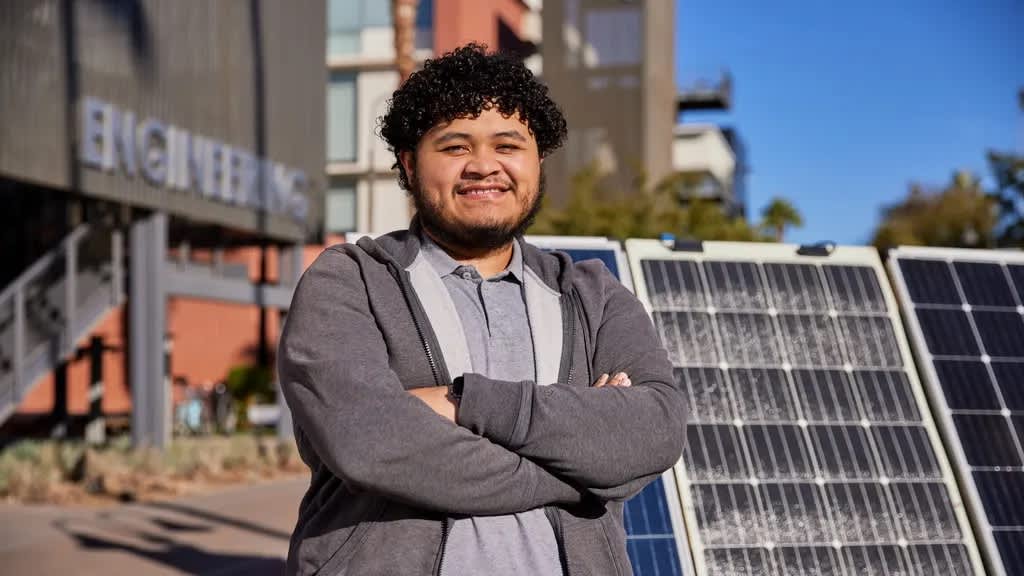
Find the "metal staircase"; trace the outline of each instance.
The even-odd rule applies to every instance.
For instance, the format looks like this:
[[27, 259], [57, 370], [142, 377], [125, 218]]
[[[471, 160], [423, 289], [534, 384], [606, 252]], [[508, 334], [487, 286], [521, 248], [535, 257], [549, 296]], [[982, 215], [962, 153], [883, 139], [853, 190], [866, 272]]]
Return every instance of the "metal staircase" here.
[[76, 228], [55, 248], [41, 257], [0, 293], [0, 425], [16, 410], [23, 399], [43, 376], [74, 355], [77, 342], [89, 333], [105, 314], [124, 301], [124, 263], [122, 234], [118, 231], [84, 224]]

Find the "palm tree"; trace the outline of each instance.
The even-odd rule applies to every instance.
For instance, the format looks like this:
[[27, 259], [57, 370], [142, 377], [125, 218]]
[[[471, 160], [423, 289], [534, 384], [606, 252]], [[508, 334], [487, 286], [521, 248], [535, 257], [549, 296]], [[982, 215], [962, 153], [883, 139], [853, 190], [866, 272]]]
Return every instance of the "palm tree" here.
[[394, 34], [396, 66], [400, 76], [400, 84], [404, 82], [412, 73], [415, 67], [414, 57], [416, 28], [415, 23], [418, 6], [418, 0], [392, 0], [392, 14]]
[[792, 203], [785, 199], [780, 197], [775, 197], [771, 201], [762, 211], [762, 227], [766, 228], [774, 232], [776, 242], [783, 242], [785, 231], [787, 227], [799, 227], [803, 226], [803, 220], [801, 215]]

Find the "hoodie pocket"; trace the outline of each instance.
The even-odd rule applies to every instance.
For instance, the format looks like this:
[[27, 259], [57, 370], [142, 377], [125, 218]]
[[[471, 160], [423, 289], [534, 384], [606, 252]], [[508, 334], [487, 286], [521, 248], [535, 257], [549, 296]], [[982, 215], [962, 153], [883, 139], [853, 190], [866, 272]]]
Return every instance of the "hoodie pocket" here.
[[383, 515], [387, 504], [383, 501], [373, 514], [365, 520], [360, 522], [353, 528], [348, 537], [344, 539], [323, 565], [315, 572], [313, 576], [334, 576], [341, 573], [341, 568], [352, 558], [366, 538], [370, 530]]

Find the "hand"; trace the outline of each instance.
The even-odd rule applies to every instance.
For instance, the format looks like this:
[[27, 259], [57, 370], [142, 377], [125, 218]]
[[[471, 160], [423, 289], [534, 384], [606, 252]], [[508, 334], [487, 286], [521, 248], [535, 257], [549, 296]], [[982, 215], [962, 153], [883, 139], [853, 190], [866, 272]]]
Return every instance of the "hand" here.
[[615, 387], [631, 387], [631, 381], [626, 373], [620, 372], [611, 377], [606, 373], [601, 375], [593, 386], [598, 387], [610, 386]]
[[430, 408], [443, 417], [454, 423], [456, 420], [457, 403], [447, 396], [447, 386], [436, 386], [432, 387], [417, 388], [409, 391], [409, 393], [426, 403]]

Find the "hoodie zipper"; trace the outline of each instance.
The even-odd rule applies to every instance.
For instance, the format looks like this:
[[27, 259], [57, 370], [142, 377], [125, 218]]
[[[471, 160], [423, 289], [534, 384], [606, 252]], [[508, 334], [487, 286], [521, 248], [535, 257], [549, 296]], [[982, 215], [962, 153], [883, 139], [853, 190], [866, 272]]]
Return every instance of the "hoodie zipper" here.
[[561, 519], [557, 508], [553, 506], [547, 506], [545, 509], [545, 515], [552, 527], [555, 536], [559, 562], [561, 569], [562, 576], [569, 576], [569, 572], [567, 560], [567, 556], [565, 552], [564, 535]]
[[426, 315], [421, 303], [409, 287], [410, 282], [408, 272], [397, 269], [393, 264], [389, 264], [392, 274], [395, 278], [410, 310], [414, 326], [424, 348], [432, 373], [435, 385], [440, 386], [447, 386], [451, 380], [446, 366], [440, 362], [433, 352], [434, 348], [441, 349], [434, 334], [425, 332], [420, 319]]
[[563, 294], [560, 300], [562, 316], [563, 336], [562, 356], [561, 356], [558, 382], [563, 382], [568, 385], [571, 384], [574, 373], [573, 361], [575, 344], [576, 330], [576, 326], [575, 303], [570, 295]]
[[[433, 353], [433, 349], [440, 350], [440, 346], [432, 332], [426, 332], [421, 324], [421, 320], [426, 314], [419, 299], [411, 290], [409, 286], [411, 282], [407, 271], [400, 270], [393, 264], [388, 265], [410, 310], [413, 323], [417, 333], [423, 345], [436, 386], [446, 386], [451, 380], [447, 368]], [[440, 576], [448, 537], [450, 532], [452, 520], [446, 515], [442, 520], [442, 531], [441, 540], [434, 571], [435, 575]]]
[[442, 536], [434, 571], [435, 576], [440, 576], [448, 537], [450, 532], [451, 521], [447, 516], [442, 519]]

